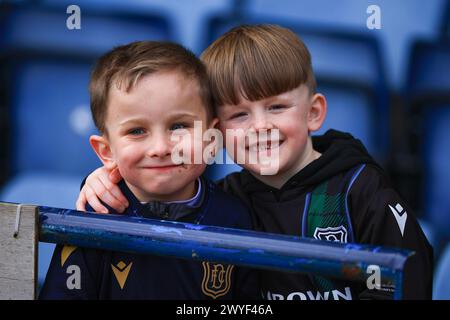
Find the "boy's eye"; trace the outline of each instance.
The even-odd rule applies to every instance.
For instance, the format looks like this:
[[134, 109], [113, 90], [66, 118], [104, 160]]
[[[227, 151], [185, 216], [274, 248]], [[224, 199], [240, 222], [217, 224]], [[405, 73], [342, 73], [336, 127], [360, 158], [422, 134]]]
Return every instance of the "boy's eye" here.
[[248, 114], [244, 112], [241, 112], [231, 115], [230, 120], [233, 119], [234, 119], [246, 116]]
[[284, 109], [287, 107], [284, 105], [280, 105], [276, 104], [278, 105], [272, 105], [268, 108], [271, 110], [275, 111]]
[[130, 130], [129, 129], [128, 134], [133, 135], [139, 135], [144, 134], [144, 129], [142, 128], [135, 128]]
[[177, 123], [173, 124], [170, 128], [171, 132], [172, 131], [180, 129], [184, 129], [188, 128], [188, 125], [184, 123]]

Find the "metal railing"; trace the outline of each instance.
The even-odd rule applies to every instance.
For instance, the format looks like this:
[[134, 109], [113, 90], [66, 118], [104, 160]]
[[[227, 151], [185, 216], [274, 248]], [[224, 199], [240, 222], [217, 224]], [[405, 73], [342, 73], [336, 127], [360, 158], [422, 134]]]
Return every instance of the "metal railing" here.
[[141, 218], [116, 215], [88, 214], [79, 211], [39, 206], [39, 241], [143, 254], [152, 254], [204, 261], [210, 261], [289, 272], [299, 272], [328, 277], [360, 281], [366, 281], [370, 275], [367, 271], [369, 267], [377, 266], [380, 271], [381, 285], [395, 286], [394, 299], [402, 299], [403, 275], [403, 268], [408, 257], [412, 255], [411, 251], [356, 244], [347, 244], [251, 231]]

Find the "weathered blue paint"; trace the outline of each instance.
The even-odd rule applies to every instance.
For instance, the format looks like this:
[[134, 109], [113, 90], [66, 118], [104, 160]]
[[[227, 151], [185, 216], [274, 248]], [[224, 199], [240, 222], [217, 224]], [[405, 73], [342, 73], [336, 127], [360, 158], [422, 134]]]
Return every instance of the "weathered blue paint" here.
[[398, 300], [402, 299], [403, 293], [403, 272], [401, 271], [397, 272], [396, 273], [396, 278], [395, 282], [396, 286], [394, 293], [394, 300]]
[[115, 215], [92, 214], [71, 210], [40, 206], [40, 241], [94, 248], [145, 254], [152, 254], [199, 260], [213, 261], [269, 269], [293, 272], [304, 272], [353, 280], [366, 281], [369, 275], [365, 272], [370, 264], [380, 266], [382, 284], [397, 284], [397, 288], [395, 298], [401, 298], [402, 274], [404, 263], [413, 252], [408, 251], [356, 244], [344, 244], [243, 230], [197, 225], [192, 224]]

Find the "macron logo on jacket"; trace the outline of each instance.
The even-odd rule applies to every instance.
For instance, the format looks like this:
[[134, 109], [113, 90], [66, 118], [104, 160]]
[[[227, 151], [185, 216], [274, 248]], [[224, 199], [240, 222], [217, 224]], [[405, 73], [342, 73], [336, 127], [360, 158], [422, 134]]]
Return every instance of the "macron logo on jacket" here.
[[391, 205], [388, 205], [390, 209], [394, 216], [395, 220], [396, 220], [401, 232], [402, 238], [403, 236], [407, 218], [407, 213], [399, 203], [398, 202], [394, 209]]

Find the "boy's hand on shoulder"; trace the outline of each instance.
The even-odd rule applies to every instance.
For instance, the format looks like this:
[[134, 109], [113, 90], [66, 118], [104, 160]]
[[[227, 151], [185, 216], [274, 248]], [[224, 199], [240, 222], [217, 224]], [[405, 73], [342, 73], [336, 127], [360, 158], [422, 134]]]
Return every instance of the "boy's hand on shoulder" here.
[[96, 212], [103, 213], [108, 213], [108, 210], [100, 201], [115, 209], [116, 211], [121, 213], [125, 211], [129, 204], [127, 200], [121, 191], [117, 184], [122, 178], [118, 169], [110, 171], [103, 166], [97, 169], [88, 176], [85, 183], [80, 192], [76, 205], [77, 210], [86, 211], [86, 204], [88, 203]]

